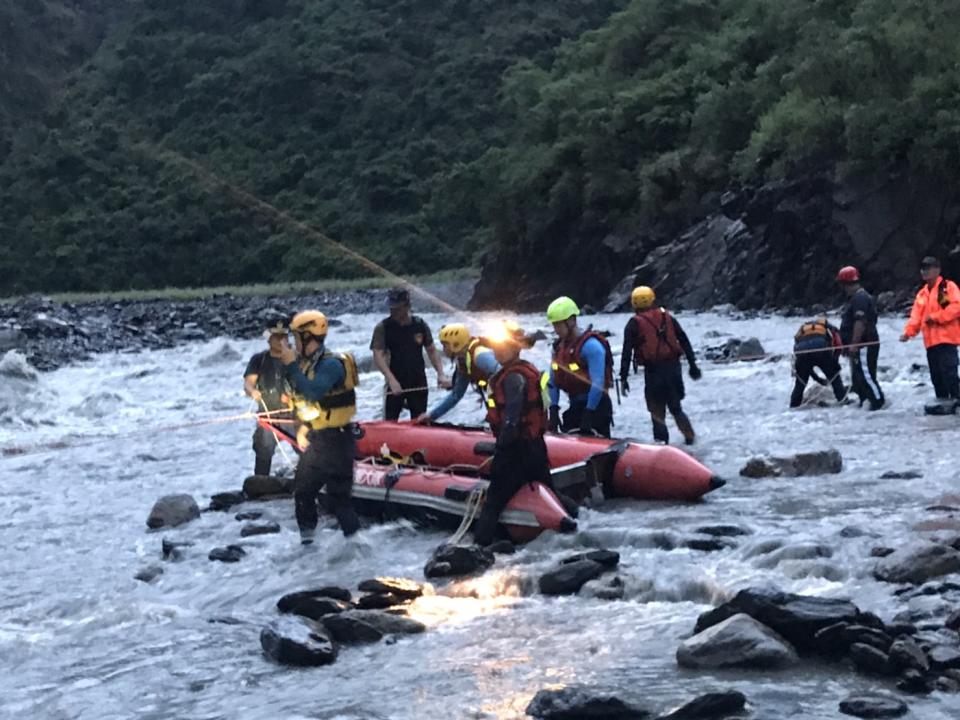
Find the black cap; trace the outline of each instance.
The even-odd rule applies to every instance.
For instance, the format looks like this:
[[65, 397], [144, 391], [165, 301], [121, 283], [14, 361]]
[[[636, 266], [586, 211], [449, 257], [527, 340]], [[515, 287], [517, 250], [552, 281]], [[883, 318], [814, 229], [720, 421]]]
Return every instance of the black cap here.
[[411, 304], [410, 293], [406, 288], [398, 287], [389, 289], [387, 297], [388, 305], [392, 307], [407, 305]]
[[930, 256], [925, 256], [921, 261], [920, 266], [923, 270], [923, 268], [941, 267], [940, 261], [936, 257]]
[[262, 336], [268, 340], [272, 335], [287, 335], [289, 331], [288, 324], [285, 319], [277, 319], [270, 323], [264, 331]]

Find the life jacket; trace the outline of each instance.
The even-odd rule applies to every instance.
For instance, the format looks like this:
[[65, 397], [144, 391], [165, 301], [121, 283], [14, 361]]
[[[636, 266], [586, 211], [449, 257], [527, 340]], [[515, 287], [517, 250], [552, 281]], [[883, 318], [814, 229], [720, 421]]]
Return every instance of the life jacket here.
[[653, 365], [659, 363], [676, 361], [684, 354], [676, 333], [674, 322], [666, 309], [661, 307], [655, 307], [641, 313], [637, 313], [635, 317], [640, 338], [634, 349], [634, 360], [639, 365]]
[[311, 401], [298, 394], [293, 394], [292, 401], [295, 412], [299, 421], [313, 430], [344, 427], [350, 424], [356, 414], [356, 396], [355, 389], [359, 383], [359, 376], [355, 360], [350, 353], [340, 353], [325, 351], [300, 361], [300, 367], [308, 379], [314, 379], [317, 365], [327, 359], [334, 358], [343, 364], [345, 372], [344, 380], [336, 385], [318, 401]]
[[494, 435], [499, 436], [507, 401], [504, 383], [507, 376], [512, 373], [520, 373], [526, 381], [524, 399], [520, 417], [519, 437], [525, 439], [537, 439], [545, 434], [547, 419], [540, 388], [540, 372], [531, 362], [520, 360], [502, 368], [490, 379], [486, 418]]
[[489, 381], [489, 377], [476, 365], [476, 356], [481, 352], [491, 352], [478, 338], [472, 338], [467, 346], [465, 354], [457, 359], [457, 368], [459, 373], [468, 378], [469, 382], [480, 391], [484, 392], [487, 388]]
[[607, 392], [613, 385], [613, 355], [609, 343], [604, 335], [589, 328], [570, 346], [558, 340], [554, 344], [552, 365], [554, 383], [557, 387], [572, 396], [587, 394], [592, 387], [588, 368], [582, 354], [583, 344], [592, 337], [598, 339], [603, 346], [605, 353], [604, 384], [603, 390]]
[[810, 338], [820, 337], [826, 340], [827, 348], [834, 348], [834, 354], [839, 356], [839, 349], [843, 344], [839, 330], [835, 327], [831, 325], [823, 318], [816, 319], [802, 324], [800, 328], [795, 335], [795, 344]]

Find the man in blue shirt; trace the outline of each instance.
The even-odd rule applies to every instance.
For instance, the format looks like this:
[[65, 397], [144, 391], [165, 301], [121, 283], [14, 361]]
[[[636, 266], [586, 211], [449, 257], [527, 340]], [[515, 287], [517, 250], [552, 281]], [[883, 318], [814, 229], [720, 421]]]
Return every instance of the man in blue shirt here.
[[459, 323], [447, 324], [440, 330], [439, 337], [444, 355], [456, 361], [456, 366], [452, 388], [438, 405], [415, 419], [416, 424], [429, 424], [438, 420], [455, 407], [464, 396], [471, 384], [483, 398], [489, 380], [500, 368], [493, 351], [484, 345], [482, 339], [471, 336], [467, 327]]

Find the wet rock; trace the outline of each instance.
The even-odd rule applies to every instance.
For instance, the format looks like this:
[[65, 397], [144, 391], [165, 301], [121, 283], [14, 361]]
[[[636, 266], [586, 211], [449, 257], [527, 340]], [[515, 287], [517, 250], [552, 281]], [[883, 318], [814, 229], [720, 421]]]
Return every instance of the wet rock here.
[[916, 641], [909, 637], [901, 637], [894, 641], [889, 648], [890, 665], [893, 670], [900, 673], [910, 670], [915, 670], [921, 673], [927, 673], [930, 668], [930, 662], [926, 654]]
[[941, 692], [954, 694], [955, 693], [960, 692], [960, 680], [945, 676], [939, 676], [935, 682], [935, 689]]
[[821, 654], [834, 657], [843, 655], [849, 650], [849, 643], [845, 632], [849, 626], [847, 622], [838, 622], [821, 629], [816, 632], [814, 636], [814, 649]]
[[742, 476], [755, 478], [776, 476], [785, 477], [815, 476], [841, 473], [843, 465], [842, 456], [836, 449], [803, 453], [787, 457], [757, 458], [752, 458], [740, 472]]
[[378, 642], [383, 638], [383, 634], [377, 628], [361, 619], [348, 615], [336, 614], [323, 617], [322, 622], [324, 627], [333, 639], [340, 643], [347, 644], [356, 644]]
[[585, 687], [570, 686], [560, 689], [539, 690], [526, 708], [526, 714], [539, 720], [589, 720], [593, 719], [616, 720], [641, 720], [651, 716], [648, 711], [629, 704], [611, 694]]
[[937, 645], [929, 649], [928, 654], [932, 668], [937, 670], [960, 669], [960, 648], [943, 645]]
[[854, 666], [858, 671], [866, 674], [879, 675], [886, 675], [891, 674], [889, 659], [887, 654], [869, 645], [861, 643], [853, 643], [849, 649], [849, 654]]
[[489, 550], [476, 545], [465, 546], [457, 545], [441, 545], [435, 551], [424, 567], [424, 575], [428, 578], [455, 577], [483, 572], [494, 564], [495, 560], [493, 553]]
[[839, 709], [841, 713], [861, 718], [896, 718], [905, 715], [908, 711], [908, 706], [898, 699], [883, 695], [855, 695], [847, 698], [839, 703]]
[[351, 605], [342, 601], [326, 597], [311, 597], [303, 599], [292, 607], [289, 613], [295, 615], [308, 618], [314, 620], [319, 620], [329, 615], [341, 613], [351, 608]]
[[360, 597], [356, 603], [356, 607], [360, 609], [384, 609], [402, 605], [410, 601], [409, 598], [405, 598], [389, 593], [387, 594], [366, 594]]
[[173, 561], [178, 561], [183, 559], [185, 549], [194, 546], [192, 542], [175, 541], [164, 538], [161, 544], [162, 556], [164, 560]]
[[716, 537], [730, 537], [743, 536], [752, 534], [750, 530], [732, 525], [713, 525], [709, 526], [703, 526], [696, 529], [695, 532]]
[[855, 526], [846, 526], [840, 530], [839, 534], [841, 537], [849, 539], [867, 536], [869, 534], [862, 529]]
[[361, 592], [380, 594], [391, 594], [396, 596], [410, 599], [414, 599], [423, 595], [424, 589], [422, 585], [412, 580], [401, 578], [384, 577], [366, 580], [360, 583], [358, 587]]
[[208, 556], [209, 560], [214, 561], [218, 561], [226, 563], [232, 563], [239, 562], [242, 557], [246, 555], [246, 551], [239, 545], [227, 545], [229, 546], [215, 548], [211, 550]]
[[581, 596], [594, 598], [604, 600], [619, 600], [623, 599], [625, 592], [625, 585], [623, 580], [620, 576], [615, 576], [609, 579], [601, 578], [589, 581], [582, 586], [579, 592]]
[[264, 655], [275, 662], [286, 665], [303, 666], [319, 666], [333, 663], [337, 656], [337, 646], [324, 629], [312, 621], [300, 618], [283, 617], [273, 621], [261, 631], [260, 640]]
[[560, 561], [560, 565], [570, 564], [586, 560], [595, 562], [606, 568], [615, 568], [619, 564], [620, 556], [618, 552], [603, 549], [599, 549], [569, 556]]
[[252, 475], [245, 479], [243, 485], [243, 494], [250, 499], [256, 499], [282, 497], [289, 496], [292, 492], [291, 479], [274, 476], [268, 476]]
[[335, 586], [328, 586], [315, 589], [294, 592], [285, 595], [280, 598], [277, 603], [277, 608], [280, 613], [290, 613], [300, 603], [306, 600], [314, 598], [331, 598], [346, 603], [351, 602], [351, 594], [349, 590]]
[[712, 538], [694, 538], [684, 541], [683, 545], [690, 549], [703, 552], [716, 552], [736, 547], [736, 544], [728, 540], [714, 537]]
[[251, 521], [260, 519], [264, 513], [261, 511], [243, 511], [235, 515], [235, 519], [238, 521]]
[[341, 618], [352, 618], [360, 620], [375, 628], [383, 635], [395, 635], [418, 634], [426, 631], [426, 626], [421, 622], [405, 616], [381, 610], [364, 610], [358, 609], [345, 611], [336, 617]]
[[138, 571], [134, 577], [137, 580], [148, 584], [153, 582], [157, 579], [164, 573], [164, 569], [162, 566], [153, 564], [145, 567]]
[[585, 583], [599, 576], [608, 569], [594, 560], [579, 560], [562, 565], [542, 575], [539, 579], [539, 588], [541, 593], [552, 596], [576, 594]]
[[954, 610], [946, 619], [944, 625], [949, 629], [957, 631], [960, 631], [960, 610]]
[[946, 531], [960, 531], [960, 519], [951, 517], [938, 518], [925, 520], [918, 523], [913, 526], [914, 530], [921, 533], [934, 533]]
[[710, 692], [698, 697], [659, 719], [660, 720], [719, 720], [728, 716], [741, 713], [744, 709], [746, 704], [746, 696], [741, 692], [733, 690], [718, 692]]
[[960, 571], [960, 553], [949, 547], [929, 542], [922, 541], [910, 544], [879, 560], [874, 571], [874, 576], [880, 580], [893, 583], [904, 583], [921, 584], [932, 578]]
[[240, 533], [241, 537], [247, 537], [270, 534], [275, 534], [280, 532], [280, 525], [275, 522], [271, 521], [263, 523], [246, 523], [241, 529]]
[[18, 330], [14, 329], [2, 328], [0, 331], [0, 353], [4, 353], [8, 351], [16, 349], [22, 346], [26, 339], [26, 336]]
[[703, 354], [706, 359], [715, 362], [750, 361], [763, 359], [766, 355], [764, 348], [757, 338], [750, 338], [743, 340], [731, 337], [722, 344], [710, 346], [704, 349]]
[[814, 637], [817, 631], [837, 623], [856, 624], [860, 615], [859, 609], [848, 600], [799, 595], [762, 588], [750, 588], [741, 591], [732, 599], [716, 608], [701, 615], [697, 622], [695, 632], [700, 632], [738, 613], [745, 613], [776, 632], [801, 651], [816, 650]]
[[849, 646], [858, 643], [865, 644], [875, 648], [883, 652], [888, 652], [893, 641], [891, 637], [884, 631], [862, 625], [846, 625], [843, 630], [843, 642]]
[[886, 630], [892, 637], [897, 638], [905, 636], [914, 636], [917, 632], [917, 628], [914, 624], [905, 622], [892, 622], [886, 624]]
[[788, 667], [800, 662], [796, 652], [787, 642], [775, 632], [746, 614], [739, 613], [696, 634], [682, 643], [677, 652], [677, 662], [682, 667], [700, 669], [728, 668], [732, 667], [773, 669]]
[[757, 457], [751, 458], [739, 472], [740, 476], [751, 478], [758, 478], [775, 477], [779, 475], [777, 467], [771, 462], [764, 458]]
[[184, 524], [200, 517], [200, 510], [194, 498], [187, 494], [172, 494], [160, 498], [155, 504], [151, 510], [147, 520], [147, 526], [151, 529], [157, 529], [165, 527], [174, 527]]
[[512, 541], [504, 539], [495, 542], [486, 548], [495, 555], [511, 555], [515, 553], [516, 547]]
[[896, 551], [892, 548], [884, 547], [873, 547], [870, 552], [871, 557], [882, 558], [886, 557], [894, 553]]
[[247, 499], [241, 491], [228, 491], [215, 494], [211, 496], [210, 502], [208, 509], [212, 511], [226, 511], [235, 506], [243, 503]]
[[923, 473], [913, 470], [909, 470], [905, 471], [887, 471], [880, 476], [880, 479], [888, 480], [892, 480], [896, 479], [903, 480], [919, 479], [923, 477]]
[[210, 354], [200, 359], [198, 363], [199, 367], [211, 367], [226, 364], [239, 362], [242, 358], [238, 350], [228, 343], [224, 342]]
[[903, 692], [913, 694], [928, 694], [934, 691], [934, 687], [930, 678], [920, 671], [914, 670], [905, 670], [902, 674], [896, 685], [897, 689]]

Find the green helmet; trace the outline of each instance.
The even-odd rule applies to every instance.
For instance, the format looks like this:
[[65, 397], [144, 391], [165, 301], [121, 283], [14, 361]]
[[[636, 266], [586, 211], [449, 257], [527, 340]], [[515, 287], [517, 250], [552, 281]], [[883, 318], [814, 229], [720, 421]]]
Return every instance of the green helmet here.
[[547, 314], [548, 321], [552, 323], [561, 322], [580, 314], [580, 310], [574, 301], [570, 298], [566, 296], [561, 296], [548, 305]]

